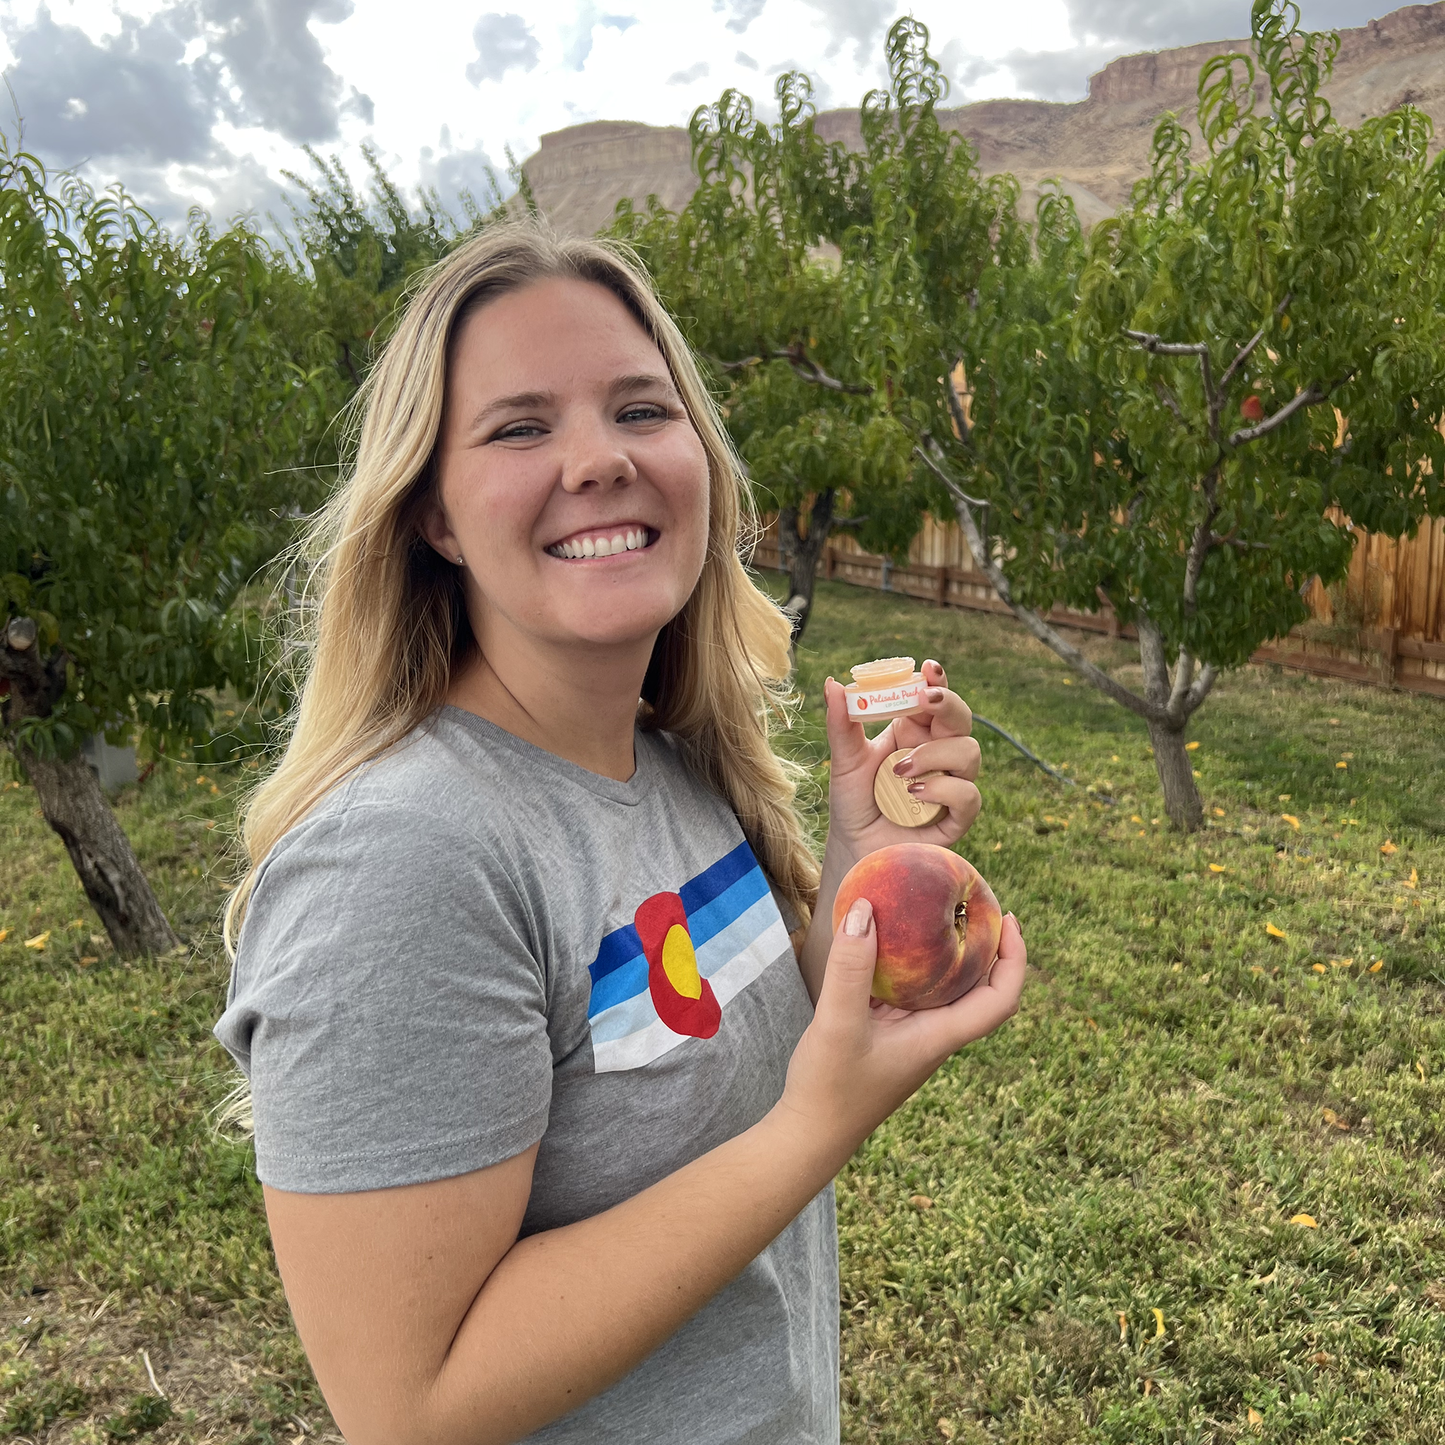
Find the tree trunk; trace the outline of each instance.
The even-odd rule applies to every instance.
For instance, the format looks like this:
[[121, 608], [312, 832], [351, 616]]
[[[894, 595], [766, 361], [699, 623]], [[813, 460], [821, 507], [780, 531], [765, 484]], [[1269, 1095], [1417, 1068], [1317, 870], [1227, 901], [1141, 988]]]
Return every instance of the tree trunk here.
[[779, 517], [780, 553], [789, 576], [789, 596], [784, 608], [792, 622], [794, 645], [802, 637], [811, 609], [818, 565], [823, 555], [834, 521], [836, 492], [829, 488], [815, 494], [809, 514], [807, 533], [804, 537], [798, 529], [798, 508], [790, 506], [780, 508]]
[[1196, 831], [1203, 825], [1203, 804], [1194, 779], [1189, 755], [1185, 749], [1185, 733], [1182, 725], [1177, 731], [1166, 724], [1150, 721], [1148, 728], [1153, 747], [1157, 773], [1163, 790], [1166, 813], [1176, 826], [1186, 832]]
[[45, 819], [64, 843], [87, 896], [100, 917], [118, 954], [124, 957], [165, 953], [181, 942], [171, 928], [98, 781], [82, 756], [61, 760], [40, 757], [20, 747], [16, 751], [37, 794]]
[[0, 633], [0, 680], [7, 684], [0, 699], [0, 728], [35, 788], [45, 818], [64, 843], [86, 893], [118, 953], [125, 957], [167, 952], [180, 942], [168, 923], [94, 774], [81, 756], [59, 759], [42, 757], [14, 741], [15, 731], [24, 719], [48, 716], [66, 688], [67, 655], [57, 647], [43, 663], [39, 655], [38, 630], [32, 618], [11, 618]]
[[[1197, 831], [1203, 824], [1203, 807], [1185, 744], [1185, 728], [1189, 714], [1183, 714], [1176, 726], [1163, 719], [1146, 718], [1167, 815], [1176, 826], [1186, 832]], [[1147, 699], [1161, 709], [1167, 705], [1175, 681], [1166, 656], [1161, 633], [1148, 617], [1141, 613], [1136, 620]]]

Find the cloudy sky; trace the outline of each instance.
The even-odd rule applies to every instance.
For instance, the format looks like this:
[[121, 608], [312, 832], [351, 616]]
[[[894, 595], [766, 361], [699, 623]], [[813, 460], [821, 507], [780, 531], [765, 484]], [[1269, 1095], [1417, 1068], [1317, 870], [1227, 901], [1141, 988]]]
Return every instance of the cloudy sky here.
[[[159, 215], [175, 220], [196, 204], [224, 218], [239, 212], [284, 214], [285, 171], [309, 169], [301, 147], [309, 144], [361, 174], [360, 145], [375, 143], [392, 174], [406, 184], [428, 183], [452, 198], [463, 186], [481, 195], [488, 164], [504, 173], [506, 148], [525, 159], [543, 133], [597, 118], [678, 124], [730, 85], [765, 101], [780, 69], [803, 68], [815, 78], [822, 107], [852, 105], [883, 77], [881, 40], [892, 18], [909, 11], [927, 23], [951, 78], [953, 103], [998, 96], [1082, 99], [1089, 74], [1119, 54], [1248, 34], [1249, 0], [750, 0], [492, 0], [466, 4], [454, 0], [25, 0], [0, 0], [0, 62], [24, 123], [25, 146], [56, 167], [76, 167], [100, 186], [119, 179]], [[1387, 0], [1302, 0], [1306, 25], [1355, 26], [1396, 7]], [[0, 93], [0, 129], [13, 139], [16, 121], [9, 98]]]

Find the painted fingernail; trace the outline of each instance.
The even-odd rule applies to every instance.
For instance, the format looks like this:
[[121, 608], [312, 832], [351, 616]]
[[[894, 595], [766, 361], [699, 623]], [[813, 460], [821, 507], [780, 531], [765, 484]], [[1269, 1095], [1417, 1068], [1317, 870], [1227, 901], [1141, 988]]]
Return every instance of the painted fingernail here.
[[868, 932], [872, 915], [871, 903], [865, 898], [859, 898], [853, 903], [844, 921], [844, 933], [852, 937], [864, 937]]
[[944, 698], [944, 689], [936, 687], [927, 689], [925, 696], [928, 702], [936, 704], [942, 702]]
[[911, 794], [921, 794], [927, 786], [926, 781], [922, 780], [908, 784], [907, 792]]
[[906, 757], [902, 759], [895, 765], [893, 770], [896, 776], [905, 777], [911, 775], [914, 770], [913, 757], [911, 751]]

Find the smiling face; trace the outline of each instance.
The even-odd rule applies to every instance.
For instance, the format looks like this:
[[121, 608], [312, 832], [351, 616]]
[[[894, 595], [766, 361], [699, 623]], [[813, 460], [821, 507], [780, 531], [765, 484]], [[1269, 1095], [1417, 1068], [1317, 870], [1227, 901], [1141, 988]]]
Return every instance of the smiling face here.
[[438, 444], [438, 503], [422, 525], [427, 539], [450, 563], [464, 556], [468, 612], [483, 654], [494, 668], [566, 653], [632, 655], [645, 659], [660, 628], [682, 609], [700, 577], [708, 536], [709, 476], [707, 456], [658, 349], [617, 296], [599, 284], [554, 277], [504, 295], [473, 312], [458, 329], [449, 359], [444, 414]]

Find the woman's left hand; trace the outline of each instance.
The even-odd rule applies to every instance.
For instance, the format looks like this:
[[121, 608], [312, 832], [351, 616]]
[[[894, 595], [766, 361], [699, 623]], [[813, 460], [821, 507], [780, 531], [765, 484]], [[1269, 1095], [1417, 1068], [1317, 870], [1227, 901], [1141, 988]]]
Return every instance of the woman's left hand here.
[[[847, 717], [843, 685], [830, 677], [825, 684], [826, 729], [831, 752], [828, 851], [843, 855], [835, 860], [845, 869], [874, 850], [894, 844], [915, 842], [951, 846], [968, 831], [981, 808], [981, 796], [975, 784], [982, 753], [971, 733], [972, 713], [965, 701], [947, 687], [946, 675], [940, 663], [929, 659], [920, 667], [926, 687], [923, 708], [912, 716], [894, 719], [870, 742], [861, 724]], [[931, 771], [941, 775], [915, 784], [914, 795], [925, 803], [940, 803], [948, 810], [933, 823], [912, 829], [893, 823], [879, 811], [873, 787], [878, 768], [890, 753], [911, 748], [911, 756], [899, 762], [900, 776], [908, 781]]]

